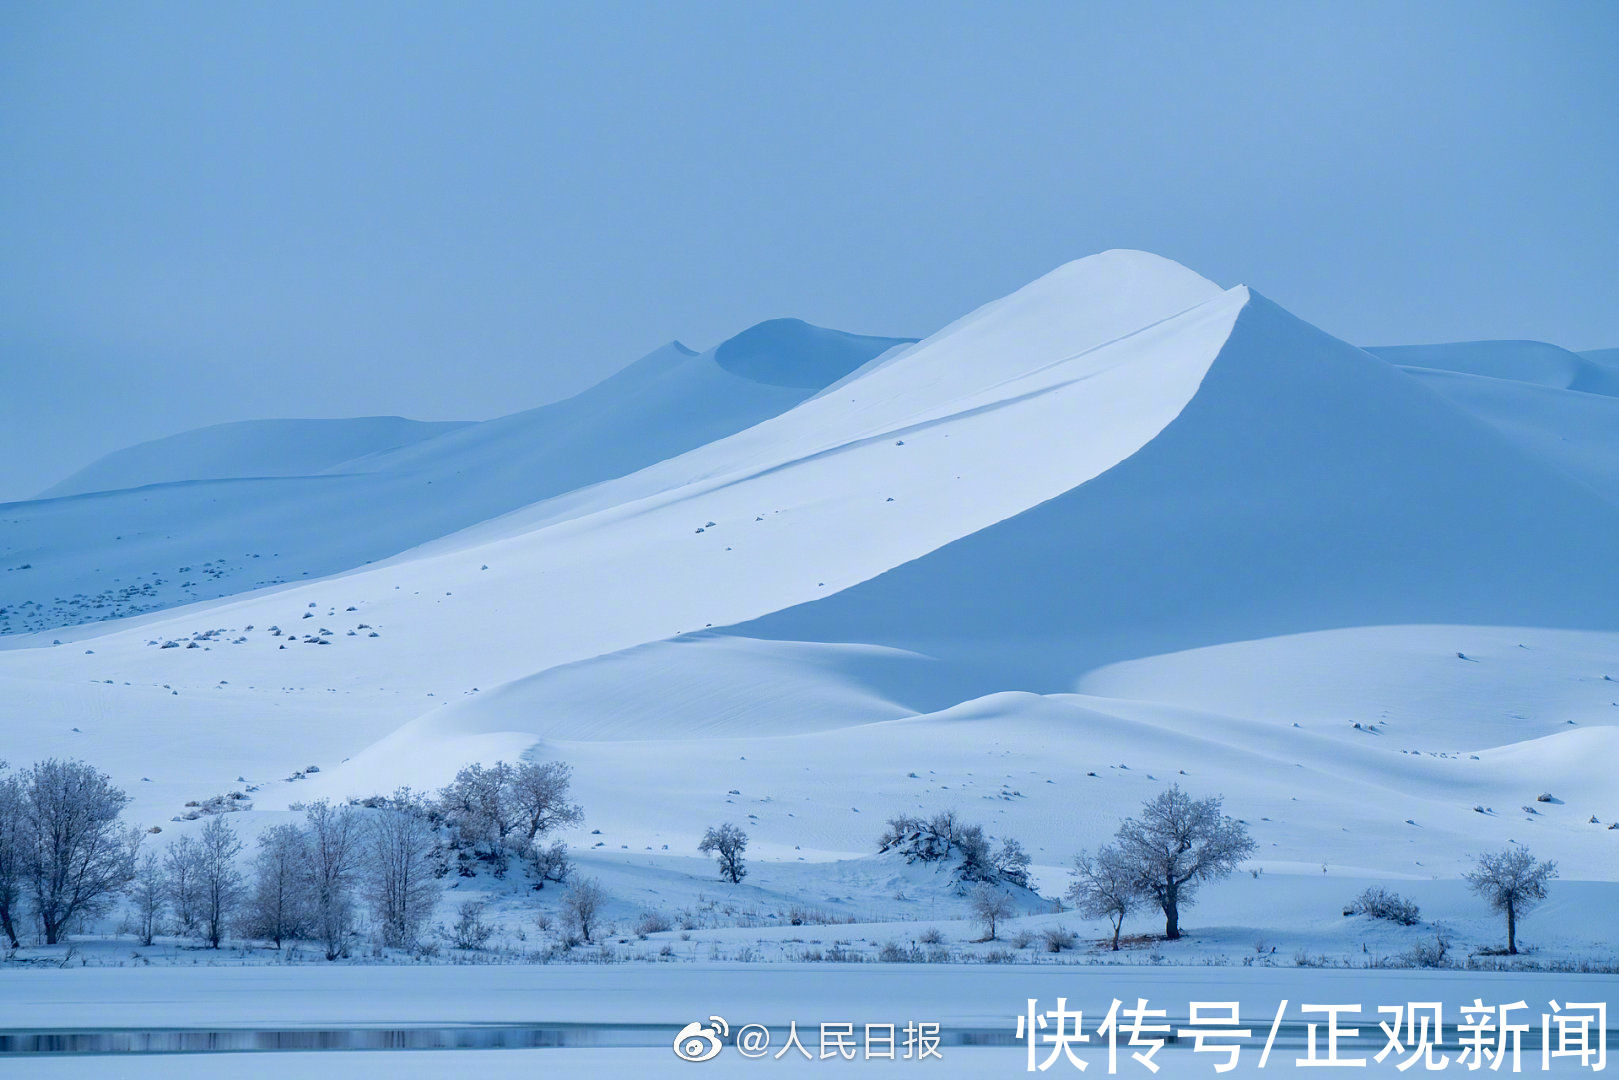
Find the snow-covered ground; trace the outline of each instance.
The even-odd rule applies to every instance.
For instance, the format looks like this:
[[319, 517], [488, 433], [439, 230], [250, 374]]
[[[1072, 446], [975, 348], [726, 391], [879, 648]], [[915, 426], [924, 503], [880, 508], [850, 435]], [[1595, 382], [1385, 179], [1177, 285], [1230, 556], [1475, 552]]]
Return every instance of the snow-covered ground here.
[[[175, 821], [188, 801], [242, 789], [254, 806], [232, 820], [251, 835], [308, 798], [436, 788], [474, 760], [567, 760], [586, 822], [565, 839], [610, 895], [614, 973], [750, 959], [788, 966], [833, 950], [867, 960], [937, 931], [939, 986], [966, 988], [1005, 959], [1045, 964], [1219, 965], [1218, 971], [1368, 966], [1446, 931], [1460, 959], [1498, 942], [1501, 930], [1459, 879], [1477, 853], [1521, 844], [1562, 866], [1549, 902], [1523, 925], [1533, 965], [1612, 963], [1619, 945], [1619, 559], [1619, 378], [1607, 357], [1515, 342], [1362, 351], [1322, 333], [1245, 287], [1222, 288], [1179, 265], [1135, 251], [1075, 261], [923, 339], [863, 338], [777, 320], [702, 353], [671, 344], [575, 399], [485, 423], [435, 429], [373, 419], [302, 429], [234, 424], [116, 454], [36, 500], [0, 506], [0, 758], [81, 757], [110, 772], [160, 843], [197, 826]], [[1046, 901], [1062, 894], [1069, 861], [1169, 784], [1224, 798], [1258, 843], [1253, 861], [1187, 912], [1188, 939], [1100, 953], [1101, 929], [1031, 898], [1005, 932], [1032, 942], [981, 943], [951, 882], [875, 850], [886, 817], [946, 809], [1025, 845]], [[507, 960], [541, 950], [558, 890], [484, 876], [459, 880], [445, 902], [487, 895]], [[115, 945], [80, 941], [74, 964], [264, 963], [264, 953]], [[749, 831], [749, 878], [726, 886], [694, 849], [705, 828], [726, 819]], [[1415, 898], [1424, 922], [1409, 929], [1342, 916], [1343, 905], [1374, 882]], [[1076, 950], [1047, 954], [1035, 935], [1058, 923], [1086, 938]], [[676, 928], [637, 936], [644, 912], [669, 915]]]

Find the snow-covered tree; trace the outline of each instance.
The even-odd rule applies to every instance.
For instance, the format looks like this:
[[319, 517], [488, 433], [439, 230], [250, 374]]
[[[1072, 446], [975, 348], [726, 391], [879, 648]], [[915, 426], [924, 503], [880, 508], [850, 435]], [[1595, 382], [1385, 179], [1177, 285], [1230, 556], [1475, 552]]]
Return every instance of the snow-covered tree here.
[[1028, 888], [1028, 873], [1032, 860], [1016, 839], [1004, 838], [993, 859], [993, 867], [1002, 879], [1020, 887]]
[[270, 941], [279, 949], [286, 941], [302, 937], [309, 928], [309, 851], [305, 831], [295, 824], [283, 823], [265, 830], [259, 837], [253, 863], [253, 878], [247, 905], [246, 929], [251, 936]]
[[600, 918], [601, 910], [607, 898], [596, 879], [578, 879], [568, 889], [563, 898], [563, 913], [567, 924], [577, 931], [586, 943], [591, 942], [593, 932]]
[[1107, 918], [1113, 927], [1112, 950], [1118, 951], [1123, 920], [1136, 908], [1142, 896], [1137, 879], [1136, 869], [1117, 847], [1105, 844], [1093, 855], [1083, 852], [1076, 856], [1070, 873], [1074, 880], [1065, 895], [1079, 913], [1089, 918]]
[[998, 922], [1009, 917], [1015, 912], [1010, 898], [1000, 889], [988, 883], [978, 886], [969, 897], [969, 907], [973, 916], [985, 925], [987, 932], [985, 940], [996, 940]]
[[1474, 870], [1464, 876], [1473, 891], [1482, 897], [1492, 908], [1505, 916], [1507, 925], [1508, 954], [1517, 955], [1516, 937], [1517, 921], [1546, 898], [1549, 881], [1557, 876], [1555, 861], [1537, 861], [1527, 848], [1515, 847], [1496, 853], [1485, 853], [1479, 857]]
[[1168, 789], [1144, 804], [1139, 817], [1125, 820], [1118, 830], [1117, 845], [1122, 857], [1132, 869], [1139, 888], [1162, 909], [1166, 921], [1165, 938], [1179, 939], [1179, 907], [1192, 903], [1201, 884], [1226, 876], [1253, 852], [1254, 844], [1243, 825], [1221, 813], [1222, 800], [1217, 795], [1194, 800], [1176, 784]]
[[[11, 948], [20, 947], [16, 926], [21, 919], [21, 905], [25, 878], [25, 859], [28, 847], [25, 838], [22, 785], [17, 775], [0, 775], [0, 931]], [[5, 770], [5, 763], [0, 760], [0, 770]]]
[[171, 843], [163, 854], [163, 868], [167, 901], [176, 921], [176, 927], [181, 933], [192, 934], [196, 925], [200, 903], [199, 888], [200, 874], [198, 864], [200, 857], [199, 845], [194, 837], [187, 835]]
[[442, 892], [438, 874], [436, 834], [417, 798], [407, 789], [401, 789], [382, 807], [373, 812], [366, 824], [364, 841], [365, 881], [364, 891], [380, 930], [383, 945], [396, 948], [413, 948], [432, 913]]
[[137, 932], [142, 945], [149, 946], [161, 928], [163, 914], [168, 902], [168, 887], [162, 861], [157, 854], [149, 852], [140, 858], [132, 881], [128, 889], [128, 896], [135, 916]]
[[236, 858], [242, 847], [242, 842], [224, 816], [212, 816], [199, 834], [198, 893], [200, 902], [199, 923], [202, 936], [211, 948], [219, 948], [227, 925], [236, 915], [243, 891], [241, 874], [236, 864]]
[[746, 874], [743, 855], [748, 845], [748, 837], [742, 829], [730, 822], [708, 828], [698, 847], [699, 852], [715, 855], [721, 876], [732, 883], [738, 883]]
[[477, 763], [463, 767], [451, 783], [438, 792], [437, 809], [449, 827], [458, 846], [488, 856], [501, 856], [501, 846], [515, 821], [510, 785], [513, 769], [506, 762], [497, 762], [489, 768]]
[[546, 859], [540, 840], [555, 830], [580, 823], [583, 818], [582, 808], [570, 800], [571, 768], [563, 762], [523, 762], [513, 765], [500, 760], [489, 766], [475, 763], [460, 769], [453, 781], [438, 792], [430, 811], [450, 829], [452, 846], [491, 862], [497, 875], [503, 873], [511, 854]]
[[583, 820], [583, 808], [569, 801], [572, 771], [566, 763], [553, 761], [544, 763], [524, 762], [512, 768], [509, 775], [509, 788], [512, 812], [519, 834], [527, 845], [533, 845], [537, 840], [555, 830], [577, 824]]
[[122, 828], [119, 819], [129, 797], [110, 783], [110, 778], [80, 760], [45, 759], [20, 774], [23, 834], [27, 844], [24, 869], [28, 892], [47, 944], [56, 944], [73, 921], [103, 913], [129, 882], [134, 873], [139, 832]]
[[360, 866], [360, 824], [356, 812], [349, 806], [335, 807], [324, 799], [307, 805], [305, 830], [309, 852], [306, 881], [313, 929], [324, 946], [326, 959], [335, 960], [343, 955], [352, 920], [356, 879]]

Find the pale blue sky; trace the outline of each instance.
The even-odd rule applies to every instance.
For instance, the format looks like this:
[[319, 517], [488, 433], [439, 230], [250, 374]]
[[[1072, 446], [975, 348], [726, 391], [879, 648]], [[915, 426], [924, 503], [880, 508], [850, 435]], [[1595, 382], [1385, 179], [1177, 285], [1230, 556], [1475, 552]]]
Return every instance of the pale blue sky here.
[[1333, 333], [1362, 344], [1525, 336], [1585, 349], [1619, 344], [1619, 3], [1602, 2], [953, 3], [327, 3], [5, 3], [0, 13], [0, 499], [26, 496], [113, 447], [207, 423], [261, 416], [489, 417], [572, 392], [673, 337], [701, 349], [761, 319], [786, 315], [864, 333], [919, 335], [1069, 259], [1118, 245], [1156, 250], [1226, 285], [1244, 281]]

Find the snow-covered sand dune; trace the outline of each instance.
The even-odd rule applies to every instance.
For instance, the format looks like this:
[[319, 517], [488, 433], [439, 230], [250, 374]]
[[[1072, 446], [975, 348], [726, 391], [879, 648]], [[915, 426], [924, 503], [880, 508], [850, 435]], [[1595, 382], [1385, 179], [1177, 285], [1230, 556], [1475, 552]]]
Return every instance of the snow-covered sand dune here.
[[[754, 424], [794, 405], [824, 384], [803, 385], [809, 377], [830, 382], [905, 340], [848, 335], [778, 319], [701, 355], [673, 342], [573, 398], [482, 423], [407, 426], [407, 420], [277, 421], [203, 429], [116, 453], [46, 493], [65, 497], [0, 505], [0, 635], [145, 612], [352, 569], [525, 505], [633, 471]], [[736, 346], [749, 358], [728, 368], [717, 355]]]
[[[1607, 765], [1619, 747], [1619, 585], [1616, 430], [1587, 358], [1570, 374], [1537, 353], [1497, 364], [1424, 352], [1391, 361], [1332, 338], [1242, 286], [1225, 290], [1174, 263], [1134, 251], [1075, 261], [914, 344], [770, 322], [701, 356], [671, 345], [568, 403], [451, 431], [302, 477], [180, 484], [0, 507], [0, 564], [0, 583], [15, 631], [29, 580], [86, 593], [85, 581], [164, 576], [151, 605], [198, 602], [120, 622], [12, 636], [0, 656], [5, 758], [74, 752], [111, 770], [155, 820], [246, 775], [263, 810], [315, 795], [437, 785], [471, 759], [555, 754], [569, 760], [603, 852], [689, 851], [705, 824], [744, 815], [761, 856], [795, 861], [865, 854], [888, 812], [955, 805], [999, 834], [1022, 837], [1048, 875], [1167, 782], [1226, 793], [1274, 872], [1345, 865], [1371, 876], [1454, 877], [1468, 852], [1526, 838], [1595, 881], [1619, 881], [1619, 813]], [[177, 592], [174, 566], [228, 568]], [[1562, 800], [1531, 816], [1519, 809], [1545, 790]], [[318, 758], [318, 779], [278, 782]], [[280, 559], [258, 578], [235, 565]]]
[[402, 447], [467, 426], [464, 422], [423, 422], [394, 417], [367, 417], [335, 420], [260, 420], [219, 424], [145, 442], [107, 455], [39, 494], [42, 499], [184, 481], [308, 475], [332, 469], [354, 459]]
[[1619, 397], [1619, 371], [1603, 353], [1591, 354], [1576, 353], [1545, 342], [1505, 340], [1419, 345], [1371, 347], [1368, 351], [1396, 365], [1414, 370], [1455, 372], [1560, 389]]

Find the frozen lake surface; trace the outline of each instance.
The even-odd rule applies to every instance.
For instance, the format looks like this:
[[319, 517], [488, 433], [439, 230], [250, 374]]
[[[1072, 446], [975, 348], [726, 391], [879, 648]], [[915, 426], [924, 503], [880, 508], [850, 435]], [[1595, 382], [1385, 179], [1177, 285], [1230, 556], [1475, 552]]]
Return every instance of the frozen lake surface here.
[[[1075, 1051], [1105, 1072], [1106, 1048], [1093, 1031], [1115, 999], [1165, 1010], [1170, 1025], [1184, 1025], [1192, 1002], [1236, 1001], [1252, 1037], [1244, 1041], [1236, 1076], [1253, 1073], [1281, 1001], [1289, 1002], [1265, 1073], [1291, 1071], [1308, 1041], [1302, 1004], [1355, 1004], [1362, 1010], [1340, 1022], [1360, 1032], [1339, 1042], [1343, 1056], [1371, 1057], [1384, 1047], [1377, 1006], [1437, 1000], [1445, 1005], [1445, 1050], [1454, 1058], [1460, 1006], [1525, 1001], [1524, 1071], [1540, 1072], [1539, 1016], [1550, 1000], [1612, 1002], [1619, 977], [1603, 975], [1269, 969], [859, 965], [483, 966], [12, 970], [0, 977], [0, 1037], [13, 1052], [0, 1056], [1, 1077], [156, 1077], [218, 1075], [221, 1052], [231, 1052], [228, 1068], [232, 1076], [422, 1076], [478, 1070], [480, 1075], [659, 1075], [686, 1067], [672, 1052], [673, 1037], [685, 1024], [721, 1015], [735, 1034], [751, 1023], [770, 1029], [769, 1067], [848, 1067], [851, 1062], [819, 1059], [821, 1023], [884, 1024], [939, 1023], [939, 1058], [924, 1062], [857, 1059], [852, 1065], [927, 1068], [933, 1075], [1008, 1075], [1027, 1070], [1027, 1048], [1016, 1036], [1016, 1019], [1034, 997], [1043, 1013], [1064, 996], [1093, 1040]], [[1160, 1075], [1212, 1075], [1223, 1054], [1194, 1054], [1182, 1039], [1163, 1048]], [[16, 1053], [18, 1049], [81, 1051], [123, 1045], [217, 1051], [182, 1053]], [[743, 1057], [729, 1041], [705, 1074], [768, 1066]], [[794, 1021], [813, 1060], [773, 1057]], [[1121, 1046], [1119, 1072], [1149, 1075]], [[1074, 1071], [1060, 1058], [1052, 1070]]]

